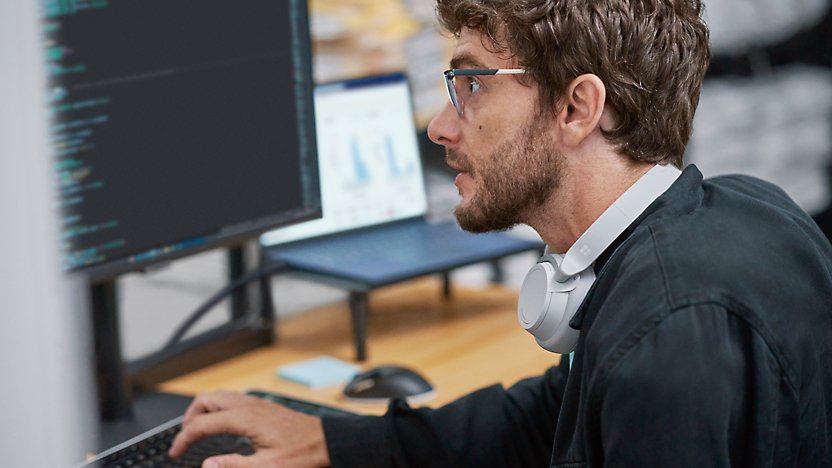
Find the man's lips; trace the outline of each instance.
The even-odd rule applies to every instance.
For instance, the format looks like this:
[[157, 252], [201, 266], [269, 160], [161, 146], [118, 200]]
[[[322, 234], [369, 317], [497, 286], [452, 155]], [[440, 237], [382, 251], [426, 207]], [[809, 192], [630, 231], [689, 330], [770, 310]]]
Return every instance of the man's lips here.
[[456, 176], [454, 180], [454, 184], [461, 190], [462, 186], [467, 179], [471, 179], [472, 174], [470, 172], [467, 168], [459, 164], [450, 161], [446, 161], [447, 165], [452, 169], [459, 172]]
[[467, 168], [455, 163], [449, 161], [445, 163], [452, 169], [458, 172], [465, 173], [470, 172]]
[[466, 158], [459, 153], [449, 150], [446, 154], [445, 163], [452, 169], [459, 172], [454, 181], [456, 185], [459, 189], [461, 184], [467, 179], [471, 179], [473, 175], [470, 168], [466, 162]]
[[446, 147], [445, 156], [445, 161], [448, 166], [457, 171], [462, 172], [469, 172], [467, 169], [468, 163], [467, 165], [468, 159], [462, 152]]

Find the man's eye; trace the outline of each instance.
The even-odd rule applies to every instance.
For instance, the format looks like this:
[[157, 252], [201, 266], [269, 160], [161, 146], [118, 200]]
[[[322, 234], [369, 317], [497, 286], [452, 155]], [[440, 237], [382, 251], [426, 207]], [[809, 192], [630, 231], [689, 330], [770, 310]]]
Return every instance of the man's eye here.
[[481, 86], [479, 82], [473, 79], [472, 78], [469, 82], [468, 87], [469, 94], [472, 95], [476, 94], [480, 89]]

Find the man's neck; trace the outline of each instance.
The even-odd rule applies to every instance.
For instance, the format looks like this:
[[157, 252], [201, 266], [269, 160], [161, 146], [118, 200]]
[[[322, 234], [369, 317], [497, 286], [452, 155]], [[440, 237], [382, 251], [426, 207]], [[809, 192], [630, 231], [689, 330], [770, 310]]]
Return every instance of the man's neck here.
[[542, 207], [529, 217], [529, 225], [534, 228], [554, 253], [565, 253], [591, 224], [629, 188], [651, 168], [653, 164], [637, 162], [616, 154], [600, 153], [593, 155], [583, 155], [579, 160], [583, 163], [566, 166], [559, 188], [555, 190]]

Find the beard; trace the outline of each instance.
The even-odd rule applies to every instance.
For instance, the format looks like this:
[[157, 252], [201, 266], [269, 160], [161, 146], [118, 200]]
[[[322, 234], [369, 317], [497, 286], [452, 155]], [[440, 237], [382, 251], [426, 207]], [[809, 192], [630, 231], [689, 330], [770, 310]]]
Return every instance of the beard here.
[[464, 168], [476, 182], [476, 190], [468, 202], [458, 205], [454, 213], [461, 228], [469, 232], [478, 233], [507, 230], [523, 222], [548, 199], [559, 185], [562, 175], [563, 157], [555, 148], [546, 130], [550, 119], [540, 116], [530, 118], [521, 128], [518, 134], [499, 145], [489, 156], [478, 161], [475, 168], [467, 157], [448, 149], [446, 159]]

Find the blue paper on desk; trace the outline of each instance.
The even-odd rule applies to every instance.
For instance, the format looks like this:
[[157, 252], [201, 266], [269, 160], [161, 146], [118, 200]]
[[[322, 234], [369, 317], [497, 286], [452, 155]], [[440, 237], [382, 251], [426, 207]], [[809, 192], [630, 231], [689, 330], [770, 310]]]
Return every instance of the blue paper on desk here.
[[319, 388], [331, 385], [347, 383], [361, 370], [359, 366], [326, 356], [321, 357], [279, 367], [277, 371], [279, 377], [288, 380], [308, 386], [312, 388]]

